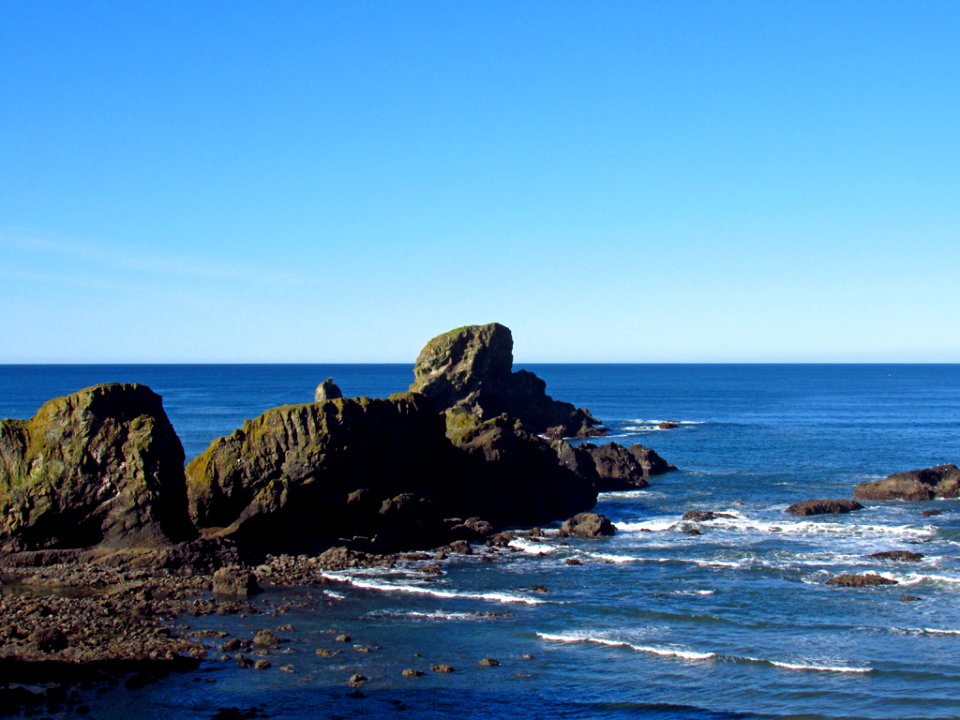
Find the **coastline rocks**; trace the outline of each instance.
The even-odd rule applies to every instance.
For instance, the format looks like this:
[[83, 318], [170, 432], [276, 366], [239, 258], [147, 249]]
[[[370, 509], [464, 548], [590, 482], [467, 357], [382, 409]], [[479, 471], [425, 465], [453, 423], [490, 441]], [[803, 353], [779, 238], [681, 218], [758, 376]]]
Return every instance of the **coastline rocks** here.
[[872, 573], [866, 573], [864, 574], [841, 574], [827, 581], [827, 585], [843, 587], [869, 587], [898, 584], [898, 581]]
[[196, 536], [188, 516], [183, 470], [184, 450], [164, 411], [161, 397], [144, 385], [112, 383], [90, 387], [46, 402], [30, 420], [0, 420], [0, 549], [7, 551], [100, 546], [111, 550], [161, 547]]
[[584, 512], [571, 517], [562, 524], [560, 531], [560, 536], [567, 537], [594, 538], [615, 535], [616, 529], [604, 515], [590, 512]]
[[572, 404], [554, 400], [546, 394], [544, 380], [525, 370], [513, 371], [513, 341], [511, 331], [500, 323], [460, 327], [433, 338], [422, 350], [416, 361], [411, 391], [425, 394], [440, 412], [459, 407], [483, 420], [505, 413], [520, 420], [528, 431], [536, 434], [545, 433], [552, 437], [583, 437], [602, 434], [602, 423], [583, 408], [577, 409]]
[[795, 516], [806, 516], [826, 514], [843, 514], [863, 509], [863, 505], [854, 500], [840, 499], [816, 499], [793, 504], [784, 511]]
[[315, 403], [322, 403], [334, 399], [338, 399], [343, 397], [341, 390], [334, 382], [332, 378], [327, 378], [315, 389]]
[[925, 501], [937, 498], [951, 498], [960, 497], [960, 468], [952, 464], [892, 474], [879, 481], [861, 483], [855, 487], [854, 497], [861, 500], [890, 500]]
[[254, 573], [240, 567], [232, 566], [219, 568], [213, 575], [212, 584], [212, 590], [215, 595], [239, 598], [246, 598], [261, 593], [261, 588]]
[[681, 521], [700, 522], [706, 522], [721, 518], [734, 518], [735, 516], [729, 513], [707, 511], [689, 510], [681, 517]]
[[574, 448], [564, 442], [565, 447], [558, 447], [557, 452], [562, 462], [593, 482], [598, 492], [629, 490], [648, 487], [648, 477], [676, 470], [675, 466], [669, 464], [653, 450], [637, 443], [628, 448], [612, 442], [597, 446], [587, 442]]

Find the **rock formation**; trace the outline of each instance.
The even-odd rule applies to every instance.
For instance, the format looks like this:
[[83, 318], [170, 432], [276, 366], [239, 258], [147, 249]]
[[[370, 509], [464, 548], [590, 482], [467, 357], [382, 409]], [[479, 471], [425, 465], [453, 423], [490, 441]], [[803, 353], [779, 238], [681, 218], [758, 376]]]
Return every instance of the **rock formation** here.
[[826, 514], [843, 514], [858, 510], [863, 509], [863, 505], [854, 500], [842, 499], [816, 499], [793, 504], [784, 511], [788, 513], [799, 516], [806, 516]]
[[341, 398], [343, 397], [341, 390], [334, 382], [332, 378], [327, 378], [315, 389], [315, 402], [320, 403], [325, 402], [329, 400]]
[[46, 402], [31, 420], [0, 420], [0, 545], [5, 551], [98, 546], [111, 549], [153, 547], [191, 538], [194, 533], [188, 516], [183, 472], [184, 450], [164, 411], [161, 398], [144, 385], [106, 383]]
[[951, 498], [960, 497], [960, 468], [952, 464], [944, 465], [893, 474], [879, 481], [861, 483], [855, 487], [854, 497], [860, 500], [891, 500], [924, 501], [940, 498]]
[[190, 514], [205, 536], [228, 537], [251, 553], [319, 550], [334, 544], [348, 544], [358, 549], [383, 551], [440, 545], [462, 536], [468, 526], [455, 518], [469, 517], [476, 528], [484, 522], [498, 526], [544, 523], [591, 507], [597, 498], [591, 483], [560, 464], [548, 442], [524, 430], [502, 415], [483, 422], [472, 418], [451, 441], [444, 419], [424, 396], [411, 392], [386, 399], [354, 398], [273, 408], [225, 438], [220, 438], [187, 466]]
[[546, 383], [533, 373], [522, 370], [513, 372], [513, 341], [511, 331], [502, 324], [462, 327], [433, 338], [422, 350], [416, 362], [411, 390], [426, 395], [439, 411], [462, 408], [484, 420], [504, 413], [521, 421], [528, 432], [545, 433], [557, 437], [583, 437], [602, 434], [601, 423], [584, 408], [577, 409], [572, 404], [554, 400], [545, 393]]
[[649, 485], [648, 479], [653, 476], [676, 470], [675, 466], [669, 464], [653, 450], [637, 443], [627, 447], [612, 442], [597, 446], [590, 443], [585, 443], [574, 447], [564, 443], [565, 447], [557, 445], [557, 452], [562, 462], [593, 482], [598, 492], [630, 490], [644, 488]]
[[571, 517], [562, 524], [560, 531], [560, 537], [569, 537], [594, 538], [614, 535], [617, 531], [613, 524], [603, 515], [590, 512], [584, 512]]

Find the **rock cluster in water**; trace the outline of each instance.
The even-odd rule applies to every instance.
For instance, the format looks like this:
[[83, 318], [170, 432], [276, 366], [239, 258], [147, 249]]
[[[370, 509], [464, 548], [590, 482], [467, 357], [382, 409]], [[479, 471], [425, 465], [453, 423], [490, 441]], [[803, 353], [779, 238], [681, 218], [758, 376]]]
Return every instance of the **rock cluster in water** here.
[[952, 464], [927, 468], [892, 474], [879, 481], [861, 483], [854, 489], [854, 497], [860, 500], [889, 500], [926, 501], [938, 498], [951, 498], [960, 497], [960, 468]]
[[[572, 446], [558, 436], [598, 434], [603, 425], [587, 411], [548, 397], [543, 380], [526, 371], [512, 372], [512, 335], [505, 326], [493, 324], [461, 328], [432, 339], [420, 354], [411, 391], [386, 398], [345, 398], [331, 378], [317, 388], [315, 402], [272, 408], [227, 436], [217, 439], [184, 469], [184, 452], [156, 394], [142, 385], [104, 384], [47, 402], [31, 420], [7, 420], [0, 422], [0, 550], [10, 552], [97, 548], [99, 552], [161, 550], [164, 564], [196, 564], [202, 555], [211, 568], [242, 557], [258, 558], [268, 553], [315, 552], [341, 546], [364, 552], [386, 552], [487, 539], [504, 527], [529, 526], [558, 520], [591, 509], [598, 491], [644, 487], [649, 476], [675, 469], [650, 449], [609, 444]], [[218, 549], [229, 548], [229, 558], [217, 556]]]

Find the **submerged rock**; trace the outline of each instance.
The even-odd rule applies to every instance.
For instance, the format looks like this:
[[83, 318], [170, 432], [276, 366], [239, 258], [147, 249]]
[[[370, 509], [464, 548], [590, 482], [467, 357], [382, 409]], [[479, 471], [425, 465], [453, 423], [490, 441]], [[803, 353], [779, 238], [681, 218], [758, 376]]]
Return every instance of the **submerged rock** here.
[[891, 500], [924, 501], [940, 498], [951, 498], [960, 497], [960, 468], [952, 464], [944, 465], [892, 474], [879, 481], [861, 483], [855, 487], [854, 497], [861, 500]]
[[893, 585], [898, 584], [897, 580], [888, 578], [872, 573], [867, 573], [863, 574], [842, 574], [827, 581], [827, 585], [846, 587], [869, 587], [885, 585]]
[[573, 436], [582, 437], [601, 434], [601, 423], [584, 408], [577, 409], [572, 404], [555, 400], [545, 393], [546, 383], [534, 374], [525, 370], [513, 371], [513, 341], [511, 331], [503, 325], [492, 323], [458, 328], [433, 338], [421, 351], [414, 368], [414, 381], [409, 390], [426, 395], [440, 411], [461, 407], [482, 420], [505, 413], [520, 420], [528, 432], [547, 433], [554, 437]]
[[843, 514], [863, 509], [863, 505], [854, 500], [840, 499], [816, 499], [793, 504], [784, 511], [788, 513], [799, 516], [807, 516], [825, 514]]
[[919, 562], [925, 556], [921, 553], [903, 550], [895, 550], [893, 551], [886, 551], [869, 554], [871, 558], [882, 560], [889, 560], [899, 562]]
[[100, 546], [108, 549], [155, 548], [196, 536], [189, 520], [183, 472], [184, 450], [163, 409], [161, 397], [144, 385], [114, 383], [95, 386], [46, 402], [31, 420], [0, 420], [0, 546], [5, 550], [22, 550]]

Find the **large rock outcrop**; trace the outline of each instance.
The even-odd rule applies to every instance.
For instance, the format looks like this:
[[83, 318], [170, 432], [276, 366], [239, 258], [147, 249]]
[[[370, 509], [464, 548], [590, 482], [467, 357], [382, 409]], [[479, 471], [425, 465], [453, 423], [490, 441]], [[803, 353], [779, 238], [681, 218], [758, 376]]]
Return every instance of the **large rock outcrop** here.
[[500, 323], [460, 327], [433, 338], [421, 351], [414, 368], [414, 381], [409, 390], [426, 395], [439, 411], [462, 407], [483, 420], [505, 413], [521, 421], [527, 431], [567, 437], [583, 437], [602, 434], [602, 424], [584, 408], [577, 409], [572, 404], [555, 400], [545, 393], [546, 383], [534, 374], [525, 370], [513, 371], [513, 341], [511, 331]]
[[0, 545], [5, 551], [100, 546], [106, 548], [152, 548], [191, 538], [194, 532], [188, 517], [183, 468], [184, 450], [163, 409], [161, 397], [144, 385], [114, 383], [96, 386], [46, 402], [31, 420], [0, 420]]
[[940, 498], [951, 498], [960, 497], [960, 468], [952, 464], [944, 465], [893, 474], [879, 481], [861, 483], [855, 487], [854, 497], [860, 500], [891, 500], [924, 501]]
[[814, 499], [793, 504], [784, 511], [797, 516], [807, 516], [827, 514], [843, 514], [863, 509], [863, 506], [858, 502], [854, 500], [842, 499]]
[[364, 550], [384, 551], [439, 545], [452, 540], [455, 524], [446, 518], [480, 517], [496, 526], [525, 525], [547, 522], [593, 506], [596, 496], [591, 483], [559, 464], [550, 445], [501, 416], [482, 422], [472, 418], [453, 442], [448, 436], [444, 418], [424, 396], [411, 392], [384, 399], [350, 398], [270, 409], [226, 438], [220, 438], [187, 466], [190, 513], [206, 536], [229, 537], [249, 553], [319, 550], [338, 543]]

